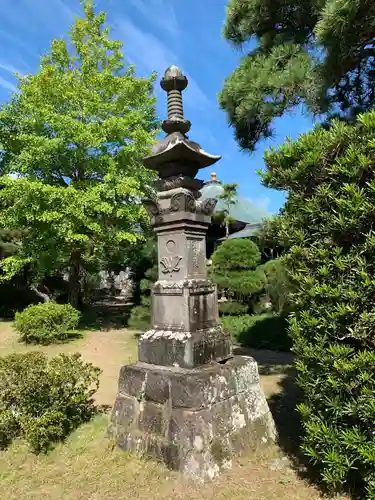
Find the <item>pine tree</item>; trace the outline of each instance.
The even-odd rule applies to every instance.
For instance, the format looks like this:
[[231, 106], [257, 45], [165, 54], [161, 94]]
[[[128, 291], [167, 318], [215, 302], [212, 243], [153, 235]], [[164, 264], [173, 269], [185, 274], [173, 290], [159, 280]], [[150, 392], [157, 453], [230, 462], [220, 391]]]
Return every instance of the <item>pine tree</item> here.
[[[155, 119], [155, 101], [152, 95], [154, 75], [146, 79], [137, 77], [133, 66], [125, 67], [121, 42], [110, 39], [104, 11], [96, 14], [91, 0], [82, 0], [83, 16], [74, 21], [68, 40], [53, 40], [50, 52], [42, 58], [39, 72], [19, 78], [19, 92], [0, 110], [0, 143], [3, 151], [0, 161], [1, 181], [4, 187], [0, 192], [0, 202], [3, 208], [0, 214], [0, 226], [12, 230], [22, 230], [24, 234], [20, 253], [2, 260], [2, 268], [7, 278], [11, 278], [28, 262], [38, 270], [40, 277], [64, 270], [69, 276], [69, 301], [75, 308], [79, 305], [81, 277], [84, 270], [91, 269], [107, 259], [108, 255], [120, 255], [140, 239], [139, 227], [147, 221], [147, 215], [140, 201], [148, 192], [153, 175], [142, 166], [142, 161], [155, 137], [157, 126]], [[5, 174], [16, 173], [17, 178]]]
[[220, 96], [221, 107], [227, 112], [230, 123], [234, 126], [236, 137], [242, 148], [252, 150], [260, 139], [271, 136], [273, 120], [299, 105], [304, 105], [313, 113], [333, 115], [349, 120], [375, 105], [375, 2], [369, 0], [229, 0], [223, 36], [238, 48], [250, 40], [257, 42], [256, 48], [242, 58], [240, 65], [227, 79]]

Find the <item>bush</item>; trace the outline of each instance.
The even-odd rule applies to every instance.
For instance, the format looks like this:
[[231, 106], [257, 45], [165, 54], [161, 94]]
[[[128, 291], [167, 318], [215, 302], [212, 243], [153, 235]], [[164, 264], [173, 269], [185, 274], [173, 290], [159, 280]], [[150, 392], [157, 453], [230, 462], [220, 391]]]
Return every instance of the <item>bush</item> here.
[[15, 328], [20, 335], [20, 339], [26, 343], [47, 344], [68, 339], [69, 336], [76, 335], [75, 331], [78, 326], [80, 317], [80, 313], [69, 304], [58, 304], [54, 302], [47, 302], [35, 305], [31, 305], [21, 312], [15, 314]]
[[247, 314], [239, 316], [228, 316], [221, 318], [222, 327], [229, 332], [235, 342], [245, 347], [249, 347], [259, 349], [267, 349], [279, 351], [289, 351], [291, 347], [291, 340], [288, 334], [287, 323], [285, 319], [273, 314], [250, 315]]
[[158, 277], [157, 251], [157, 247], [155, 239], [155, 233], [146, 244], [142, 246], [133, 269], [133, 276], [136, 281], [136, 292], [134, 298], [134, 305], [127, 320], [127, 325], [132, 329], [140, 331], [145, 331], [151, 328], [151, 295], [153, 286]]
[[230, 294], [237, 298], [245, 298], [259, 292], [264, 286], [264, 275], [262, 271], [257, 269], [261, 258], [259, 250], [255, 243], [248, 239], [231, 239], [223, 242], [215, 251], [212, 256], [212, 266], [210, 271], [210, 275], [219, 288], [228, 290]]
[[220, 302], [219, 305], [219, 311], [220, 315], [226, 316], [227, 315], [238, 315], [245, 314], [247, 313], [249, 308], [247, 304], [243, 304], [239, 302], [233, 301], [228, 301], [226, 302]]
[[366, 498], [375, 498], [375, 248], [374, 224], [375, 204], [375, 111], [370, 111], [351, 124], [337, 123], [327, 130], [318, 127], [310, 133], [301, 136], [296, 143], [288, 142], [278, 150], [266, 154], [267, 172], [263, 178], [267, 186], [287, 191], [287, 201], [279, 221], [278, 238], [285, 252], [283, 256], [293, 287], [293, 313], [290, 329], [298, 362], [299, 384], [303, 391], [303, 403], [299, 406], [304, 428], [302, 447], [305, 453], [317, 467], [325, 483], [333, 489], [351, 488], [366, 491]]
[[273, 311], [277, 314], [286, 316], [290, 311], [290, 303], [289, 296], [291, 292], [291, 284], [288, 278], [284, 263], [283, 263], [282, 259], [274, 259], [267, 262], [260, 267], [264, 274], [265, 280], [264, 297], [266, 302], [270, 302]]
[[141, 305], [133, 307], [131, 311], [128, 323], [129, 328], [136, 330], [143, 331], [150, 329], [151, 325], [151, 298], [143, 296], [141, 298]]
[[89, 363], [84, 363], [79, 354], [69, 355], [60, 355], [50, 360], [41, 351], [24, 354], [12, 354], [0, 359], [0, 447], [4, 448], [10, 444], [14, 438], [21, 437], [25, 438], [33, 452], [48, 451], [55, 443], [64, 439], [68, 434], [82, 423], [89, 420], [96, 411], [92, 397], [98, 388], [100, 370]]

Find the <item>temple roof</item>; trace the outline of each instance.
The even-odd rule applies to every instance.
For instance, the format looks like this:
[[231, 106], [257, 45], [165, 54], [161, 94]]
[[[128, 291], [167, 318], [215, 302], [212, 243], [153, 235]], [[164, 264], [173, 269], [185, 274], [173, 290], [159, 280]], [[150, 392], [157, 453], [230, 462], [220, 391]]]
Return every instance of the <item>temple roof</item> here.
[[[229, 216], [237, 221], [245, 223], [247, 225], [243, 230], [233, 234], [232, 237], [247, 237], [252, 236], [260, 226], [264, 219], [270, 218], [270, 214], [267, 211], [248, 200], [248, 199], [237, 196], [236, 202], [230, 207]], [[224, 190], [222, 183], [216, 178], [216, 174], [212, 172], [210, 181], [206, 181], [201, 190], [201, 201], [210, 198], [217, 198]], [[227, 208], [224, 200], [218, 199], [218, 200], [215, 210], [217, 212], [223, 211]], [[241, 235], [238, 233], [243, 233], [245, 231], [252, 234]]]

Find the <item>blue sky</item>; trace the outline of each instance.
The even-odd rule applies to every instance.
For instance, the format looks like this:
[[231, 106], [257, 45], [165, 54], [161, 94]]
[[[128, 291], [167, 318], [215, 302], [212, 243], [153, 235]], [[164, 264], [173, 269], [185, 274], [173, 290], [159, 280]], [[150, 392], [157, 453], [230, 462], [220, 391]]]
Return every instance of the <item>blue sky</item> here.
[[[282, 143], [287, 136], [295, 137], [311, 128], [312, 119], [299, 113], [278, 119], [275, 124], [275, 137], [259, 144], [256, 152], [251, 154], [240, 152], [231, 130], [228, 126], [225, 113], [220, 110], [217, 103], [217, 96], [225, 79], [237, 65], [243, 54], [229, 45], [221, 36], [225, 14], [226, 0], [103, 0], [96, 0], [97, 9], [106, 9], [108, 16], [107, 20], [112, 30], [112, 36], [123, 41], [125, 58], [136, 65], [138, 74], [149, 75], [154, 69], [160, 77], [168, 65], [175, 64], [181, 67], [189, 79], [189, 88], [184, 92], [185, 117], [193, 122], [189, 137], [198, 142], [210, 153], [222, 155], [221, 161], [212, 168], [201, 171], [199, 177], [206, 180], [214, 169], [220, 180], [227, 183], [239, 182], [241, 194], [272, 212], [277, 212], [283, 202], [283, 194], [263, 187], [255, 171], [264, 166], [263, 157], [264, 149]], [[23, 74], [37, 71], [41, 55], [49, 50], [51, 39], [64, 37], [75, 17], [80, 13], [80, 0], [0, 0], [0, 102], [6, 102], [15, 88], [14, 71]], [[165, 94], [156, 86], [159, 117], [164, 118], [166, 111]]]

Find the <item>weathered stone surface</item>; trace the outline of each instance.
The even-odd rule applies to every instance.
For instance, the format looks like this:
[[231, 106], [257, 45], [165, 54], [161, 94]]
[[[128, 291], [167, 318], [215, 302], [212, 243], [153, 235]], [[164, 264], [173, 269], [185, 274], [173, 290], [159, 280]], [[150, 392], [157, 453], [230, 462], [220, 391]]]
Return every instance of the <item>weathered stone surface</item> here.
[[138, 453], [150, 455], [164, 461], [166, 465], [196, 479], [211, 479], [218, 475], [221, 469], [230, 467], [233, 457], [243, 449], [269, 443], [275, 439], [275, 427], [265, 398], [260, 386], [256, 361], [251, 358], [238, 356], [223, 364], [217, 363], [201, 368], [193, 370], [157, 367], [142, 363], [122, 368], [119, 381], [119, 391], [111, 418], [110, 434], [122, 448]]
[[138, 356], [140, 361], [156, 365], [186, 368], [194, 368], [215, 361], [223, 361], [231, 357], [232, 353], [231, 341], [229, 335], [218, 326], [200, 331], [192, 332], [180, 330], [175, 330], [170, 326], [167, 330], [155, 329], [150, 331], [140, 337]]
[[119, 379], [119, 393], [135, 397], [139, 401], [151, 401], [164, 405], [168, 400], [174, 408], [181, 408], [199, 410], [225, 400], [249, 390], [249, 385], [259, 386], [259, 377], [256, 362], [247, 362], [247, 358], [237, 356], [225, 363], [216, 363], [197, 369], [165, 368], [159, 366], [155, 366], [140, 362], [136, 364], [122, 367]]
[[153, 147], [151, 154], [144, 161], [146, 167], [158, 171], [160, 179], [159, 188], [156, 198], [146, 204], [158, 242], [158, 280], [153, 289], [152, 328], [139, 339], [139, 360], [135, 365], [122, 367], [119, 380], [119, 388], [111, 419], [110, 434], [120, 447], [133, 452], [150, 455], [162, 460], [170, 467], [196, 479], [214, 478], [221, 470], [230, 467], [232, 458], [244, 448], [267, 443], [275, 438], [275, 427], [265, 398], [260, 386], [257, 364], [252, 358], [233, 357], [230, 336], [220, 328], [216, 288], [207, 277], [205, 239], [216, 200], [200, 201], [198, 190], [201, 183], [193, 178], [199, 169], [215, 163], [220, 157], [210, 155], [184, 135], [191, 124], [184, 119], [181, 93], [188, 81], [177, 67], [171, 67], [166, 72], [161, 84], [168, 92], [168, 118], [162, 127], [169, 135]]

